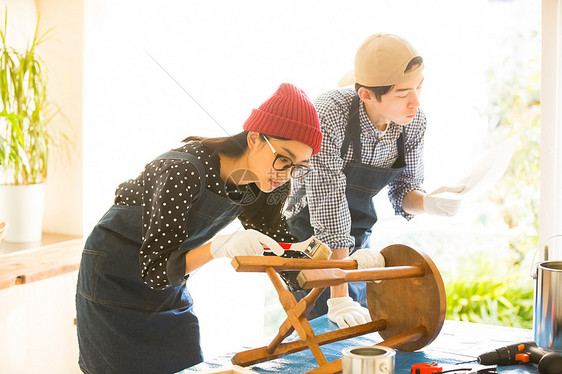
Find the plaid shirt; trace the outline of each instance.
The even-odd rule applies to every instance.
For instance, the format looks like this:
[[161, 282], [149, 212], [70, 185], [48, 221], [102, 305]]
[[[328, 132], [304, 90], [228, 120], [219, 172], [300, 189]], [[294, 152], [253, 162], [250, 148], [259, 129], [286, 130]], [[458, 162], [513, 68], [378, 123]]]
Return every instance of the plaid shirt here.
[[[314, 103], [320, 119], [323, 136], [321, 151], [310, 159], [311, 171], [303, 178], [293, 180], [291, 199], [298, 199], [297, 192], [305, 188], [306, 194], [285, 212], [288, 219], [299, 212], [308, 204], [314, 235], [321, 241], [332, 248], [349, 248], [354, 246], [354, 238], [350, 235], [351, 227], [351, 217], [345, 193], [346, 189], [346, 177], [342, 170], [352, 160], [353, 154], [352, 144], [342, 160], [341, 149], [345, 134], [349, 110], [355, 91], [351, 89], [341, 89], [327, 92], [318, 97]], [[413, 190], [424, 191], [421, 187], [424, 177], [423, 149], [426, 120], [424, 113], [420, 110], [410, 124], [401, 126], [391, 122], [385, 132], [380, 131], [369, 120], [363, 102], [359, 100], [359, 118], [361, 129], [362, 160], [355, 161], [374, 166], [390, 168], [398, 157], [396, 142], [403, 128], [404, 133], [406, 169], [388, 185], [388, 195], [397, 215], [402, 215], [408, 220], [414, 217], [402, 210], [402, 201], [406, 194]]]

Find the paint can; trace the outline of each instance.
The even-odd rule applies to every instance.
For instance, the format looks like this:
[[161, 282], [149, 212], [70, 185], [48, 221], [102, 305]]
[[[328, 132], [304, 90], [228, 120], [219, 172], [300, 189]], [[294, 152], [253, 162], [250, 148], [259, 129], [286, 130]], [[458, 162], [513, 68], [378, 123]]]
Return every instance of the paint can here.
[[342, 350], [342, 368], [343, 374], [394, 374], [395, 366], [395, 357], [396, 353], [394, 349], [381, 346], [354, 346]]
[[544, 261], [537, 264], [534, 311], [534, 339], [538, 346], [548, 351], [562, 353], [562, 261]]

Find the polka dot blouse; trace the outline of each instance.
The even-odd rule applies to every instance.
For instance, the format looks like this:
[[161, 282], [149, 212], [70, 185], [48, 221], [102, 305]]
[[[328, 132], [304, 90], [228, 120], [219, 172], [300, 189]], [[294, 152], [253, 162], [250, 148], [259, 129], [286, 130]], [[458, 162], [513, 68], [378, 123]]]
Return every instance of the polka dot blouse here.
[[[191, 206], [201, 187], [198, 169], [189, 160], [177, 159], [153, 160], [146, 165], [144, 171], [135, 179], [131, 179], [119, 185], [116, 191], [114, 204], [143, 207], [142, 245], [140, 249], [140, 260], [142, 277], [147, 285], [155, 289], [163, 289], [171, 285], [166, 271], [178, 274], [185, 273], [185, 262], [173, 266], [183, 266], [183, 269], [168, 269], [168, 260], [172, 252], [178, 249], [182, 242], [188, 238], [186, 229]], [[175, 150], [195, 155], [201, 161], [206, 173], [206, 186], [202, 187], [216, 194], [226, 196], [235, 202], [243, 196], [242, 186], [238, 188], [225, 183], [220, 177], [220, 157], [211, 154], [210, 150], [198, 141], [188, 143]], [[295, 238], [290, 234], [284, 218], [278, 227], [271, 227], [265, 222], [257, 227], [241, 220], [242, 225], [247, 229], [251, 228], [259, 231], [273, 238], [279, 242], [296, 242]]]

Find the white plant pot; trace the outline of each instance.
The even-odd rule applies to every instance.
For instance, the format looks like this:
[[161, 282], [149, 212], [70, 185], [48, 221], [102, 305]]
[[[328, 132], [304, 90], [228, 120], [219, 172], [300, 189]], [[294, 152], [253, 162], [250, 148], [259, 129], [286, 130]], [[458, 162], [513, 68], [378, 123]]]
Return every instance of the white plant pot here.
[[4, 239], [7, 242], [33, 242], [41, 240], [42, 232], [42, 225], [44, 206], [45, 184], [40, 182], [40, 184], [24, 185], [0, 185], [0, 221], [5, 221], [8, 225], [6, 235]]

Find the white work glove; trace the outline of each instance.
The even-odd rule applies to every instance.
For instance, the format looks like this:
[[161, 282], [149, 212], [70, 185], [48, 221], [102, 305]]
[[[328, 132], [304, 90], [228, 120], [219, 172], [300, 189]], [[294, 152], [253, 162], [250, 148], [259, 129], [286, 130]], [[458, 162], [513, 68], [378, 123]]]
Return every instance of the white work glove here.
[[443, 186], [428, 194], [423, 197], [423, 203], [425, 212], [431, 215], [444, 216], [452, 216], [456, 215], [460, 207], [461, 201], [461, 194], [465, 188], [463, 185], [453, 187]]
[[213, 258], [219, 258], [223, 257], [232, 258], [236, 256], [259, 256], [264, 254], [264, 246], [270, 248], [273, 253], [280, 256], [284, 253], [284, 249], [273, 239], [264, 234], [252, 229], [238, 231], [227, 235], [213, 237], [210, 248], [210, 252]]
[[380, 251], [368, 248], [363, 248], [355, 251], [352, 255], [345, 258], [344, 260], [355, 260], [358, 265], [358, 269], [367, 269], [381, 267], [385, 267], [385, 259]]
[[328, 312], [328, 316], [329, 320], [337, 324], [339, 328], [350, 327], [369, 322], [371, 321], [369, 310], [363, 307], [357, 302], [353, 301], [351, 297], [340, 297], [338, 298], [331, 298], [327, 300]]

